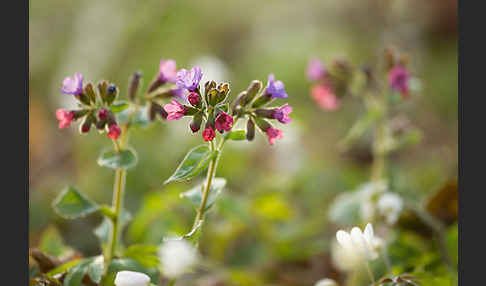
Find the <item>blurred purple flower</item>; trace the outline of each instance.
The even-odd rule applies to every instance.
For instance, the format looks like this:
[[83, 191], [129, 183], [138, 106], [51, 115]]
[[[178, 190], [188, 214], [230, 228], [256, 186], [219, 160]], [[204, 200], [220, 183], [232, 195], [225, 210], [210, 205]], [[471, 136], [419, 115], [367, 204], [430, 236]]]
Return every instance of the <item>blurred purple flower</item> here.
[[177, 78], [176, 64], [175, 60], [170, 59], [166, 60], [161, 58], [160, 63], [158, 77], [161, 82], [163, 83], [170, 82], [175, 83]]
[[310, 81], [316, 81], [322, 78], [326, 75], [326, 71], [322, 63], [319, 59], [312, 59], [311, 61], [310, 59], [307, 69], [307, 76]]
[[82, 93], [83, 89], [83, 78], [82, 74], [76, 73], [75, 74], [73, 78], [69, 77], [66, 77], [63, 81], [63, 85], [61, 89], [61, 92], [65, 94], [72, 95], [78, 95]]
[[284, 89], [285, 87], [281, 80], [275, 81], [274, 74], [270, 74], [268, 77], [268, 81], [267, 86], [265, 90], [265, 94], [269, 94], [273, 98], [287, 98], [288, 96]]
[[200, 67], [196, 66], [189, 71], [185, 69], [182, 69], [177, 72], [177, 78], [176, 83], [178, 87], [183, 88], [184, 88], [190, 91], [194, 91], [197, 88], [202, 77], [202, 71]]
[[390, 70], [388, 74], [388, 80], [390, 85], [392, 89], [400, 92], [404, 96], [408, 95], [409, 87], [408, 85], [409, 81], [409, 75], [407, 71], [403, 66], [399, 65], [397, 65]]

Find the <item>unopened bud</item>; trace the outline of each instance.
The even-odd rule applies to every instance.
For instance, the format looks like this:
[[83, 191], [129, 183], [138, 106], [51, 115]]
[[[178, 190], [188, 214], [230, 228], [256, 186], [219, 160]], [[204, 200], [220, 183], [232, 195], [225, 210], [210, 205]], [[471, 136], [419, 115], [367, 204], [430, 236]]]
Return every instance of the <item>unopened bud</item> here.
[[106, 100], [109, 105], [113, 103], [118, 93], [118, 90], [116, 86], [115, 85], [112, 85], [108, 86], [106, 94]]
[[240, 105], [245, 106], [251, 102], [262, 88], [262, 82], [258, 80], [253, 80], [247, 90], [247, 94]]
[[191, 92], [188, 96], [188, 100], [192, 106], [196, 107], [200, 107], [201, 105], [201, 100], [200, 96], [196, 93], [195, 92]]
[[203, 113], [199, 112], [195, 114], [191, 123], [190, 122], [190, 127], [193, 133], [199, 131], [202, 123], [202, 114]]
[[92, 124], [96, 124], [96, 117], [92, 114], [94, 113], [89, 113], [84, 119], [81, 125], [80, 126], [80, 131], [81, 133], [85, 133], [89, 132], [90, 128]]
[[261, 131], [265, 133], [268, 129], [272, 127], [272, 126], [269, 122], [264, 119], [257, 117], [255, 119], [256, 124]]
[[87, 83], [85, 86], [84, 90], [84, 94], [86, 94], [90, 101], [90, 102], [95, 103], [96, 103], [96, 92], [95, 94], [94, 89], [92, 83]]
[[108, 86], [108, 82], [105, 80], [102, 81], [97, 84], [99, 94], [103, 102], [107, 102], [106, 95]]
[[130, 79], [129, 88], [129, 99], [132, 101], [134, 101], [137, 95], [137, 93], [141, 79], [142, 74], [139, 72], [134, 72]]
[[264, 94], [256, 98], [252, 105], [252, 107], [257, 108], [262, 106], [268, 103], [273, 99], [271, 95], [272, 94]]
[[252, 141], [254, 139], [255, 133], [255, 124], [251, 118], [249, 118], [247, 122], [246, 129], [246, 137], [248, 141]]
[[237, 111], [237, 109], [240, 105], [244, 97], [246, 96], [247, 92], [248, 91], [242, 91], [233, 102], [231, 105], [232, 115], [235, 115]]
[[274, 109], [256, 109], [255, 112], [258, 116], [271, 119], [274, 119]]

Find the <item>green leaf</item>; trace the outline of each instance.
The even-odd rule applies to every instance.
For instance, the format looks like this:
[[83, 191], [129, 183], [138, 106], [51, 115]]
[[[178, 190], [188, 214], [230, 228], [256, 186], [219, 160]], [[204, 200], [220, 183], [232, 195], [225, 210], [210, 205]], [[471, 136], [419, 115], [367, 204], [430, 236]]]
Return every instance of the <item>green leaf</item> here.
[[143, 127], [147, 126], [150, 122], [149, 118], [148, 117], [148, 111], [147, 107], [140, 107], [133, 117], [132, 119], [132, 114], [135, 110], [136, 106], [129, 106], [129, 107], [118, 113], [117, 116], [118, 121], [119, 125], [127, 124], [131, 117], [131, 126], [136, 127]]
[[151, 245], [147, 245], [139, 244], [137, 245], [133, 245], [127, 248], [124, 252], [122, 256], [125, 257], [131, 258], [139, 263], [145, 267], [157, 267], [159, 264], [159, 259], [157, 255], [157, 250], [158, 252], [157, 246]]
[[336, 198], [331, 205], [329, 211], [329, 217], [331, 221], [339, 225], [352, 225], [355, 223], [360, 221], [360, 208], [362, 197], [359, 192], [349, 192], [343, 193], [336, 197]]
[[211, 152], [207, 145], [200, 145], [190, 150], [185, 157], [172, 176], [163, 183], [166, 184], [173, 181], [180, 181], [187, 180], [193, 177], [206, 168], [212, 158], [216, 155], [215, 151]]
[[102, 153], [97, 162], [101, 166], [102, 166], [114, 169], [122, 168], [123, 169], [128, 169], [134, 167], [137, 163], [137, 156], [134, 150], [128, 149], [127, 150], [123, 150], [119, 152], [113, 151], [106, 151]]
[[[209, 195], [206, 204], [205, 210], [208, 210], [213, 204], [224, 188], [226, 184], [226, 179], [222, 178], [213, 178], [212, 182]], [[201, 184], [183, 193], [179, 196], [188, 198], [194, 205], [198, 209], [202, 201], [203, 189], [204, 184]]]
[[69, 270], [64, 280], [63, 285], [64, 286], [80, 286], [83, 278], [87, 272], [88, 271], [88, 267], [91, 262], [91, 259], [87, 259], [81, 261]]
[[245, 130], [235, 130], [230, 132], [226, 135], [227, 140], [228, 139], [235, 140], [235, 141], [246, 140], [246, 135]]
[[47, 276], [52, 277], [58, 274], [60, 274], [66, 271], [67, 271], [83, 260], [79, 259], [74, 259], [55, 268], [51, 270], [47, 273], [46, 272]]
[[92, 258], [88, 266], [87, 267], [87, 273], [91, 280], [96, 283], [100, 283], [104, 270], [104, 260], [102, 255]]
[[61, 256], [68, 251], [72, 250], [65, 245], [63, 240], [60, 234], [56, 228], [50, 225], [42, 234], [39, 245], [39, 249], [43, 252], [50, 255], [57, 257]]
[[118, 102], [111, 105], [110, 108], [113, 113], [117, 113], [121, 112], [129, 107], [131, 105], [127, 102], [123, 101], [119, 102]]
[[87, 215], [96, 211], [99, 210], [99, 206], [95, 203], [86, 198], [86, 197], [76, 190], [73, 186], [69, 186], [55, 199], [53, 203], [53, 207], [57, 213], [61, 216], [65, 218], [76, 218]]
[[[101, 223], [94, 231], [95, 235], [97, 236], [101, 243], [103, 249], [105, 249], [109, 242], [110, 237], [113, 225], [112, 220], [106, 217], [105, 217]], [[131, 215], [127, 210], [123, 210], [122, 213], [120, 224], [120, 230], [122, 231], [125, 226], [129, 223], [131, 219]]]

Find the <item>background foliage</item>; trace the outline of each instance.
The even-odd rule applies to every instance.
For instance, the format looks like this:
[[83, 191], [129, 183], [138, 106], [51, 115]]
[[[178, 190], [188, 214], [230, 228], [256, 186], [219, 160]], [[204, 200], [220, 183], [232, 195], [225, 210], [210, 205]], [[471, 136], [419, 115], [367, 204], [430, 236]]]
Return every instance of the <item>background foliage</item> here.
[[[422, 94], [408, 102], [403, 110], [424, 135], [421, 143], [393, 155], [389, 170], [394, 191], [417, 203], [425, 203], [450, 181], [454, 182], [457, 172], [457, 1], [394, 1], [392, 6], [384, 9], [382, 1], [289, 1], [222, 1], [149, 1], [75, 1], [45, 0], [30, 2], [29, 100], [30, 210], [30, 244], [61, 254], [63, 247], [48, 239], [52, 231], [74, 249], [85, 255], [93, 256], [100, 253], [95, 234], [91, 231], [101, 222], [101, 216], [91, 215], [71, 222], [57, 216], [51, 206], [53, 199], [66, 185], [73, 184], [95, 201], [110, 204], [113, 171], [95, 164], [99, 150], [109, 146], [106, 139], [93, 133], [81, 137], [73, 127], [65, 133], [58, 130], [54, 109], [75, 104], [69, 96], [60, 96], [59, 89], [63, 77], [80, 71], [89, 81], [104, 78], [119, 85], [122, 96], [126, 96], [128, 76], [135, 70], [143, 71], [145, 87], [157, 71], [159, 58], [174, 58], [180, 67], [199, 64], [205, 73], [204, 79], [230, 81], [234, 96], [255, 78], [264, 80], [271, 71], [286, 84], [289, 102], [294, 108], [292, 125], [282, 126], [285, 138], [272, 147], [257, 136], [256, 143], [230, 142], [221, 160], [217, 176], [228, 178], [227, 188], [211, 212], [211, 221], [203, 233], [201, 251], [208, 260], [199, 279], [200, 285], [214, 285], [219, 281], [229, 281], [230, 285], [310, 285], [322, 277], [343, 278], [330, 262], [329, 249], [337, 227], [328, 220], [329, 205], [337, 194], [354, 189], [369, 178], [370, 148], [365, 142], [346, 153], [339, 152], [337, 143], [364, 109], [354, 98], [347, 98], [340, 111], [326, 112], [319, 109], [309, 96], [310, 85], [304, 76], [308, 59], [316, 57], [329, 61], [336, 56], [342, 56], [361, 66], [376, 61], [385, 45], [395, 45], [409, 54], [413, 73], [422, 80]], [[124, 235], [125, 242], [158, 244], [164, 236], [176, 233], [181, 234], [190, 229], [194, 213], [190, 200], [179, 198], [179, 194], [190, 189], [194, 183], [162, 185], [189, 149], [202, 141], [199, 135], [192, 136], [185, 118], [176, 122], [156, 124], [143, 132], [133, 132], [131, 142], [138, 152], [138, 165], [128, 172], [125, 206], [134, 216]], [[415, 270], [426, 285], [446, 285], [454, 283], [454, 275], [441, 263], [439, 251], [417, 225], [401, 223], [395, 234], [396, 243], [389, 253], [398, 273]], [[448, 219], [448, 250], [457, 264], [457, 226], [454, 217]], [[436, 196], [437, 206], [458, 204]], [[391, 19], [385, 28], [384, 18]]]

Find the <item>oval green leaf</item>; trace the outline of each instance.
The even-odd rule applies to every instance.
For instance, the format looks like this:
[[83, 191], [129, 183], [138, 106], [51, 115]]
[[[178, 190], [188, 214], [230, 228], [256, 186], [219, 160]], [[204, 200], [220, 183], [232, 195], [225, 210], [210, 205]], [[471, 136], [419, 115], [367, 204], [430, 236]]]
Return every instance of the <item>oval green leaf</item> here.
[[237, 141], [246, 140], [246, 135], [245, 130], [236, 130], [229, 132], [226, 137], [228, 139]]
[[119, 152], [113, 151], [106, 151], [101, 154], [97, 161], [100, 166], [102, 166], [114, 169], [128, 169], [134, 167], [137, 163], [137, 157], [135, 151], [130, 149], [126, 149]]
[[163, 183], [166, 184], [173, 181], [180, 181], [187, 180], [193, 177], [206, 168], [210, 161], [216, 154], [216, 152], [211, 152], [207, 145], [201, 145], [192, 149], [187, 153], [185, 157], [172, 176]]
[[[212, 182], [209, 195], [206, 204], [205, 211], [209, 209], [214, 203], [218, 197], [222, 192], [226, 184], [226, 179], [222, 178], [213, 178]], [[202, 202], [203, 188], [204, 184], [201, 184], [185, 192], [179, 196], [187, 198], [194, 204], [197, 210]]]
[[87, 215], [94, 212], [99, 210], [99, 206], [95, 203], [90, 200], [83, 195], [76, 189], [72, 186], [69, 186], [54, 200], [53, 205], [54, 210], [61, 216], [65, 218], [71, 219], [76, 218]]
[[110, 106], [110, 110], [114, 113], [118, 113], [121, 112], [129, 107], [131, 105], [127, 102], [123, 101], [122, 102], [118, 102], [113, 104]]

